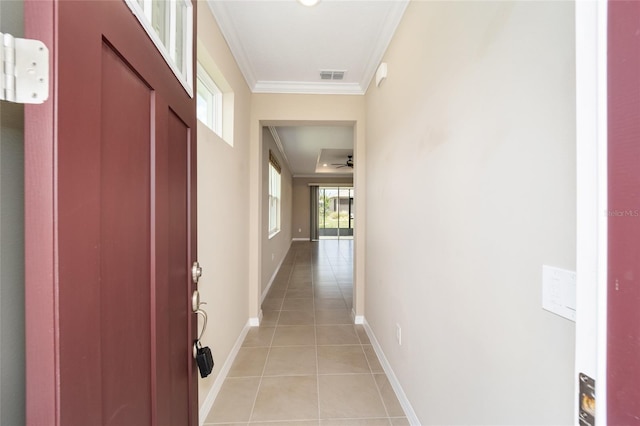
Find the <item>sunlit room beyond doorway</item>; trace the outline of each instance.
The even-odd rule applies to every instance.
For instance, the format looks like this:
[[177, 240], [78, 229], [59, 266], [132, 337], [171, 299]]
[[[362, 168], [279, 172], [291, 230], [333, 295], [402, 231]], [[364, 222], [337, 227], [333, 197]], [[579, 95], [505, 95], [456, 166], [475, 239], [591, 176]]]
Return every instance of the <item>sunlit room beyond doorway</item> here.
[[327, 186], [314, 187], [317, 191], [316, 203], [314, 202], [317, 212], [317, 216], [312, 216], [312, 230], [315, 232], [311, 240], [340, 239], [345, 239], [352, 240], [354, 233], [355, 216], [353, 207], [354, 201], [354, 191], [353, 187]]

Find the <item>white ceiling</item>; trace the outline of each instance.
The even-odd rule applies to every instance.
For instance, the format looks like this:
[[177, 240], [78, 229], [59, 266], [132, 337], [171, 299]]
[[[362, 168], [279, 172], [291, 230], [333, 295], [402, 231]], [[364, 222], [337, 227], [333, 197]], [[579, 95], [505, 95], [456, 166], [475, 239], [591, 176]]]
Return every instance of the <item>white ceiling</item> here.
[[[409, 0], [324, 0], [312, 7], [303, 6], [295, 0], [207, 0], [210, 8], [252, 92], [261, 93], [348, 94], [360, 95], [364, 94], [403, 15]], [[290, 126], [271, 128], [280, 140], [294, 177], [353, 173], [350, 167], [328, 170], [321, 165], [347, 161], [346, 152], [353, 149], [353, 126]], [[344, 80], [321, 80], [320, 70], [345, 71]], [[334, 160], [324, 158], [318, 163], [321, 153], [326, 156], [334, 156]]]
[[353, 175], [353, 168], [336, 166], [345, 164], [349, 155], [353, 155], [353, 148], [354, 130], [353, 126], [277, 126], [270, 129], [275, 131], [284, 151], [291, 173], [296, 177]]

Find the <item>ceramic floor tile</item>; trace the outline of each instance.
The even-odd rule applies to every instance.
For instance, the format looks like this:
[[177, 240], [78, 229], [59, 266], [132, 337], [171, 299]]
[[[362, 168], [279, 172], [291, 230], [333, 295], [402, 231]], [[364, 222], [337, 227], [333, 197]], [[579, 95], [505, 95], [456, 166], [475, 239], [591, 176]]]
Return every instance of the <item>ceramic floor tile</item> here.
[[313, 285], [311, 281], [299, 282], [292, 281], [289, 285], [287, 291], [293, 290], [313, 290]]
[[360, 340], [360, 341], [363, 345], [367, 345], [371, 344], [371, 343], [366, 332], [363, 325], [355, 325], [356, 329], [356, 332]]
[[308, 298], [313, 297], [313, 290], [310, 286], [309, 288], [294, 288], [286, 290], [285, 299], [296, 298]]
[[374, 419], [371, 418], [367, 419], [340, 419], [320, 420], [320, 426], [390, 426], [390, 420], [386, 418], [378, 418]]
[[361, 345], [344, 345], [340, 346], [317, 346], [318, 364], [318, 374], [325, 374], [370, 373], [370, 369]]
[[339, 289], [338, 283], [334, 278], [324, 277], [314, 277], [313, 280], [314, 285], [318, 288], [335, 289]]
[[369, 363], [370, 368], [373, 373], [384, 373], [383, 367], [381, 365], [375, 352], [372, 345], [363, 345], [363, 349], [366, 357]]
[[336, 298], [320, 298], [315, 301], [315, 308], [318, 310], [328, 310], [341, 309], [345, 309], [346, 307], [345, 301], [343, 297], [338, 297]]
[[250, 422], [248, 426], [319, 426], [319, 420], [306, 421], [302, 420], [303, 421], [288, 421], [266, 422]]
[[275, 331], [275, 327], [268, 327], [251, 327], [246, 336], [242, 346], [245, 347], [270, 347]]
[[294, 346], [292, 347], [274, 347], [270, 350], [264, 373], [265, 376], [280, 376], [303, 375], [313, 375], [317, 374], [316, 348], [313, 346]]
[[261, 306], [264, 312], [265, 311], [275, 311], [280, 310], [282, 309], [283, 301], [284, 297], [280, 298], [269, 298], [265, 299]]
[[314, 325], [314, 311], [311, 310], [303, 311], [281, 311], [278, 323], [279, 326], [284, 325]]
[[280, 311], [264, 311], [263, 309], [263, 317], [261, 321], [260, 322], [260, 326], [274, 326], [277, 324], [280, 313]]
[[390, 417], [400, 417], [405, 416], [404, 410], [402, 408], [392, 387], [385, 374], [375, 374], [374, 377], [379, 390], [386, 408], [387, 412]]
[[234, 361], [228, 374], [228, 377], [244, 377], [261, 376], [265, 365], [269, 348], [267, 347], [241, 347]]
[[362, 325], [353, 325], [351, 310], [353, 286], [351, 248], [344, 250], [345, 245], [336, 241], [322, 245], [295, 242], [277, 274], [262, 306], [263, 316], [260, 327], [250, 329], [205, 424], [256, 426], [392, 426], [409, 424], [383, 371]]
[[349, 312], [347, 309], [340, 309], [338, 310], [316, 310], [316, 325], [350, 324], [354, 323]]
[[356, 333], [353, 325], [324, 325], [322, 326], [317, 326], [316, 329], [317, 345], [343, 345], [348, 344], [352, 345], [361, 343]]
[[337, 286], [335, 288], [331, 287], [318, 287], [316, 286], [313, 291], [313, 295], [316, 299], [316, 300], [328, 298], [329, 299], [339, 299], [343, 297], [342, 293]]
[[270, 288], [270, 292], [272, 290], [279, 290], [286, 289], [289, 283], [289, 275], [287, 274], [286, 276], [282, 277], [278, 277], [272, 284]]
[[291, 275], [289, 279], [289, 286], [293, 283], [311, 282], [311, 272], [298, 272], [294, 271]]
[[286, 292], [286, 288], [278, 289], [274, 289], [272, 288], [269, 292], [267, 296], [266, 295], [265, 300], [276, 299], [280, 298], [281, 299], [285, 297]]
[[345, 296], [344, 299], [345, 303], [347, 307], [347, 309], [352, 310], [353, 306], [353, 298], [351, 297]]
[[273, 347], [280, 346], [308, 346], [316, 344], [315, 335], [315, 326], [280, 326], [276, 328], [272, 344]]
[[296, 377], [264, 377], [261, 382], [251, 418], [252, 421], [264, 421], [303, 420], [318, 420], [318, 405], [317, 382], [316, 376], [298, 376]]
[[310, 298], [287, 298], [284, 302], [282, 306], [282, 310], [292, 311], [299, 310], [303, 310], [312, 311], [314, 308], [314, 302], [313, 298], [309, 297]]
[[205, 423], [217, 423], [248, 422], [258, 389], [260, 378], [228, 378], [224, 382], [209, 414], [205, 420]]
[[320, 419], [326, 419], [347, 418], [351, 419], [360, 418], [382, 418], [387, 416], [375, 384], [372, 374], [358, 374], [356, 375], [327, 375], [318, 377], [320, 409]]

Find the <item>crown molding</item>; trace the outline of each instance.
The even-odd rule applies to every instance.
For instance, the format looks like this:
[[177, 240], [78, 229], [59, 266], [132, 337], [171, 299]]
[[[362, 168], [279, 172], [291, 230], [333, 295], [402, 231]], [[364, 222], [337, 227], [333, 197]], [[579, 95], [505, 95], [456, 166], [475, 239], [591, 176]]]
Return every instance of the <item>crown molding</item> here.
[[318, 82], [294, 82], [272, 81], [258, 81], [252, 88], [252, 92], [257, 93], [277, 93], [300, 94], [333, 94], [356, 95], [363, 95], [365, 92], [359, 83], [340, 83]]
[[283, 158], [288, 170], [291, 174], [291, 169], [289, 161], [287, 156], [276, 128], [273, 126], [267, 126], [272, 136], [279, 151]]
[[393, 6], [389, 13], [388, 18], [385, 22], [383, 27], [378, 35], [378, 39], [370, 56], [364, 72], [360, 87], [363, 88], [363, 93], [367, 93], [366, 92], [380, 63], [381, 62], [397, 28], [400, 23], [410, 0], [397, 0], [393, 2]]
[[217, 23], [220, 30], [227, 43], [228, 46], [244, 77], [247, 84], [252, 91], [256, 84], [255, 73], [250, 65], [251, 63], [246, 53], [238, 36], [238, 32], [233, 21], [229, 16], [225, 1], [220, 1], [208, 0], [207, 3], [212, 14]]
[[372, 50], [365, 68], [360, 83], [326, 82], [259, 81], [256, 78], [256, 73], [252, 66], [247, 54], [244, 49], [236, 27], [228, 12], [227, 5], [230, 2], [224, 1], [207, 0], [207, 3], [227, 43], [250, 90], [255, 93], [319, 94], [352, 95], [364, 95], [402, 18], [410, 0], [390, 0], [393, 5], [388, 14], [388, 18], [379, 32], [377, 41]]
[[294, 178], [313, 178], [317, 179], [330, 178], [353, 178], [353, 174], [335, 173], [317, 173], [313, 174], [295, 174], [291, 176]]

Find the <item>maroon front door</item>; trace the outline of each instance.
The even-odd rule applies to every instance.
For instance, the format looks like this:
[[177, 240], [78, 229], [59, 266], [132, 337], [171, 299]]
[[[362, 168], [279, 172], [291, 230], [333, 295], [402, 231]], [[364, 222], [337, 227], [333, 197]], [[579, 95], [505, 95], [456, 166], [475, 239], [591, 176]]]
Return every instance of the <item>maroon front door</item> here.
[[51, 50], [51, 98], [43, 105], [26, 107], [26, 203], [27, 421], [29, 425], [197, 425], [197, 375], [191, 351], [195, 330], [190, 298], [194, 289], [189, 269], [196, 256], [195, 223], [195, 101], [187, 94], [123, 0], [73, 1], [26, 0], [25, 19], [27, 37], [43, 40]]
[[608, 5], [608, 159], [609, 220], [608, 225], [608, 311], [607, 392], [608, 424], [613, 425], [640, 425], [640, 36], [640, 2], [636, 0], [627, 1], [609, 0]]

